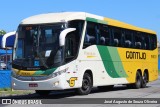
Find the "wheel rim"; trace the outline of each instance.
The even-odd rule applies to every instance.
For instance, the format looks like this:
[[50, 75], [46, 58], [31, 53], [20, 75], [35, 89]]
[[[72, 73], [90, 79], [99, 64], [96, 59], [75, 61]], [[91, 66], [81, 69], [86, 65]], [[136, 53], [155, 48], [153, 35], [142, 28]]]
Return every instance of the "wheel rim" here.
[[90, 84], [88, 79], [84, 79], [83, 81], [82, 88], [84, 91], [88, 90], [90, 85]]
[[143, 77], [143, 84], [146, 84], [147, 82], [147, 77], [146, 72]]

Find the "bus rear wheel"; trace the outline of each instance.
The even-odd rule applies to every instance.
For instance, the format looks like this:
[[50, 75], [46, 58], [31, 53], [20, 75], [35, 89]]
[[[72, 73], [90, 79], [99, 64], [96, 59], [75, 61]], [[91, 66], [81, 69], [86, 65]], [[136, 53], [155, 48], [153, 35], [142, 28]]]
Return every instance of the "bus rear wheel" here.
[[48, 90], [35, 90], [36, 94], [39, 94], [41, 96], [45, 96], [49, 95], [50, 91]]
[[92, 86], [92, 79], [90, 74], [86, 73], [85, 73], [83, 77], [82, 86], [82, 87], [77, 89], [77, 93], [81, 95], [87, 95], [91, 92]]
[[148, 80], [148, 76], [146, 72], [144, 72], [144, 74], [142, 78], [142, 83], [141, 87], [144, 88], [146, 87]]
[[140, 73], [141, 72], [137, 72], [136, 74], [136, 78], [134, 79], [136, 79], [134, 85], [133, 83], [133, 88], [134, 88], [138, 89], [141, 88], [142, 82], [142, 77]]

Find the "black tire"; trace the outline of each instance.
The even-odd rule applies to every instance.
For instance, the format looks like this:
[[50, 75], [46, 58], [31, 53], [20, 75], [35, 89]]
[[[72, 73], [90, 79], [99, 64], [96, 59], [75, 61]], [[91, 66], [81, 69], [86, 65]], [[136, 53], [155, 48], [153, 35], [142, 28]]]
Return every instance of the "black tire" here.
[[50, 92], [49, 90], [35, 90], [36, 94], [39, 94], [41, 96], [48, 96]]
[[142, 82], [141, 87], [144, 88], [147, 86], [148, 80], [148, 76], [146, 72], [144, 72], [144, 74], [142, 78]]
[[91, 92], [92, 86], [92, 79], [90, 74], [86, 73], [85, 73], [83, 77], [82, 86], [82, 87], [77, 89], [77, 94], [82, 95], [87, 95]]
[[142, 77], [140, 73], [138, 71], [136, 74], [135, 83], [133, 84], [133, 88], [137, 89], [141, 88], [142, 82]]
[[107, 86], [98, 86], [98, 89], [101, 91], [105, 91], [112, 90], [114, 86], [115, 85], [111, 85]]

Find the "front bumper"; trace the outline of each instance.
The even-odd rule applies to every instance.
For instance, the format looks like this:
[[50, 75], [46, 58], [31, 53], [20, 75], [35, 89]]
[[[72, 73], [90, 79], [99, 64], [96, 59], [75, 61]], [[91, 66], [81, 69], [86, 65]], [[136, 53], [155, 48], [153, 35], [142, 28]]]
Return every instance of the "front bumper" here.
[[[13, 77], [12, 78], [12, 88], [16, 90], [63, 90], [69, 88], [68, 85], [69, 87], [69, 85], [66, 80], [65, 78], [65, 74], [61, 74], [63, 75], [60, 75], [56, 77], [50, 79], [35, 81], [25, 81], [19, 80]], [[32, 87], [28, 84], [37, 84], [37, 85], [36, 87]]]

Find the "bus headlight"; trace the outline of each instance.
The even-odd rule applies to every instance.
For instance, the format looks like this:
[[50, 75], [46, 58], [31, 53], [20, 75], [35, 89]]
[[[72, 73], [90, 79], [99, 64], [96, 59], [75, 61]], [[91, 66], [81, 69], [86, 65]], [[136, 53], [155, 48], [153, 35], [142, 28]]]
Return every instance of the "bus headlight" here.
[[17, 78], [19, 76], [13, 71], [12, 70], [11, 75], [12, 77]]
[[67, 68], [62, 70], [61, 70], [57, 72], [51, 74], [52, 76], [52, 78], [60, 75], [64, 73], [67, 73], [65, 72], [69, 69]]

